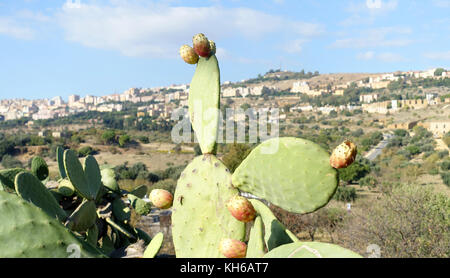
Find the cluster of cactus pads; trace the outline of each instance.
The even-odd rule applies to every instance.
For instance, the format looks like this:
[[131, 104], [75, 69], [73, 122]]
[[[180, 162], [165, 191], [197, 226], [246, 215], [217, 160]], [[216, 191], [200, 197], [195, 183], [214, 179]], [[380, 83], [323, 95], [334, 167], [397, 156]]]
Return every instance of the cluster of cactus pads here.
[[[316, 257], [361, 257], [360, 255], [333, 244], [314, 242], [302, 242], [279, 221], [264, 203], [256, 199], [248, 200], [240, 195], [241, 192], [247, 192], [291, 212], [300, 213], [309, 213], [317, 210], [326, 205], [334, 194], [338, 185], [338, 173], [336, 169], [348, 166], [352, 163], [356, 154], [356, 146], [346, 141], [331, 155], [316, 143], [300, 138], [274, 138], [264, 141], [254, 149], [233, 173], [215, 156], [216, 144], [218, 134], [220, 95], [220, 73], [215, 51], [208, 52], [208, 46], [216, 45], [202, 34], [197, 34], [193, 39], [193, 48], [184, 44], [180, 49], [180, 55], [188, 64], [197, 64], [195, 73], [191, 82], [188, 102], [190, 120], [203, 154], [195, 158], [183, 171], [178, 181], [173, 203], [172, 216], [172, 226], [173, 240], [177, 257], [258, 258], [289, 257], [301, 258]], [[246, 235], [246, 224], [252, 225], [249, 235]]]
[[[163, 241], [163, 234], [159, 233], [153, 239], [143, 231], [130, 225], [132, 209], [139, 215], [147, 215], [152, 208], [152, 203], [142, 200], [147, 193], [147, 186], [139, 187], [130, 192], [120, 189], [116, 181], [113, 168], [105, 167], [101, 170], [94, 156], [87, 156], [82, 164], [73, 150], [57, 148], [57, 160], [61, 178], [57, 187], [49, 188], [44, 184], [49, 174], [48, 167], [42, 158], [36, 157], [32, 160], [31, 171], [19, 168], [0, 170], [0, 231], [0, 257], [140, 257], [152, 258], [158, 253]], [[157, 197], [165, 193], [165, 208], [170, 207], [171, 193], [159, 190], [151, 193]], [[132, 253], [136, 245], [143, 249], [141, 253]], [[160, 198], [156, 201], [161, 202]]]

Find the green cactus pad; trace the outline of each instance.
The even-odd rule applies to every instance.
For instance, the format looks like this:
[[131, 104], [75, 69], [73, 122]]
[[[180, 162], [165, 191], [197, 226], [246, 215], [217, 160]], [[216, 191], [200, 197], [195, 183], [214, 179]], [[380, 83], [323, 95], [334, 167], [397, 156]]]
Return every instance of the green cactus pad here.
[[31, 203], [40, 208], [50, 216], [58, 219], [63, 222], [67, 217], [67, 216], [63, 209], [59, 205], [55, 198], [49, 190], [39, 181], [37, 177], [27, 172], [23, 172], [16, 175], [15, 182], [15, 189], [18, 195], [22, 197], [25, 200]]
[[147, 247], [144, 253], [143, 258], [154, 258], [158, 252], [162, 245], [164, 237], [163, 233], [159, 232], [160, 233], [156, 234]]
[[97, 246], [97, 244], [99, 232], [97, 225], [92, 225], [88, 230], [86, 234], [86, 241], [90, 244], [94, 246]]
[[65, 179], [67, 176], [65, 169], [64, 162], [64, 150], [63, 148], [58, 146], [56, 150], [56, 155], [58, 166], [59, 172], [62, 179]]
[[228, 210], [225, 205], [226, 201], [239, 192], [231, 184], [231, 175], [225, 165], [213, 155], [203, 155], [195, 158], [185, 169], [182, 173], [178, 182], [174, 197], [172, 212], [172, 226], [173, 240], [177, 257], [196, 257], [209, 258], [225, 257], [219, 251], [219, 243], [224, 238], [231, 238], [243, 241], [245, 234], [245, 224], [235, 219]]
[[148, 191], [148, 187], [145, 185], [141, 185], [132, 190], [130, 193], [131, 194], [138, 197], [139, 198], [144, 198]]
[[247, 245], [247, 249], [246, 258], [261, 258], [264, 256], [265, 252], [264, 240], [263, 235], [264, 231], [263, 230], [263, 226], [261, 216], [257, 216], [254, 221], [253, 227], [251, 228], [249, 237], [249, 241]]
[[151, 241], [152, 240], [150, 236], [144, 231], [138, 228], [134, 228], [134, 231], [137, 236], [137, 238], [143, 240], [146, 245], [148, 245]]
[[90, 196], [95, 200], [97, 196], [102, 185], [101, 178], [101, 174], [99, 166], [96, 160], [93, 156], [89, 155], [85, 158], [84, 165], [84, 172], [87, 180], [89, 184]]
[[64, 153], [64, 162], [66, 173], [69, 179], [76, 190], [81, 196], [89, 200], [95, 200], [101, 185], [101, 178], [100, 171], [98, 165], [96, 161], [92, 156], [88, 156], [85, 160], [84, 165], [84, 170], [75, 152], [71, 150], [66, 150]]
[[200, 57], [196, 70], [190, 85], [188, 102], [190, 119], [193, 129], [195, 132], [201, 149], [204, 154], [213, 152], [215, 148], [216, 143], [219, 119], [220, 91], [220, 72], [218, 62], [216, 56], [213, 55], [208, 58]]
[[117, 221], [122, 222], [129, 221], [131, 216], [131, 210], [119, 197], [112, 202], [112, 210], [114, 217]]
[[8, 169], [0, 170], [0, 183], [5, 191], [10, 192], [15, 192], [15, 178], [17, 174], [24, 172], [26, 172], [26, 170], [21, 168], [10, 168], [12, 169]]
[[333, 244], [316, 242], [294, 242], [296, 243], [286, 244], [278, 247], [272, 250], [265, 255], [264, 258], [362, 258], [362, 256], [352, 251]]
[[110, 190], [114, 192], [120, 192], [120, 189], [118, 184], [115, 178], [115, 174], [113, 169], [109, 168], [105, 168], [101, 170], [101, 180], [104, 186], [108, 188]]
[[48, 177], [49, 173], [49, 172], [47, 164], [43, 158], [39, 156], [37, 156], [33, 158], [31, 164], [31, 171], [40, 181], [44, 180]]
[[63, 226], [55, 219], [49, 216], [40, 209], [15, 195], [0, 191], [0, 258], [58, 258], [79, 257], [83, 258], [90, 257], [105, 257], [98, 249], [79, 239]]
[[78, 206], [78, 207], [69, 217], [65, 225], [72, 231], [80, 232], [84, 232], [95, 224], [97, 219], [97, 215], [95, 202], [86, 200]]
[[136, 196], [131, 194], [128, 194], [127, 196], [130, 202], [130, 203], [136, 212], [137, 213], [140, 215], [144, 215], [144, 216], [150, 213], [151, 209], [151, 203], [147, 202]]
[[60, 181], [58, 187], [58, 193], [59, 193], [64, 196], [68, 197], [72, 196], [75, 192], [75, 189], [69, 179], [64, 179]]
[[329, 165], [329, 153], [317, 144], [305, 139], [287, 137], [270, 139], [262, 143], [253, 150], [234, 172], [232, 177], [233, 185], [244, 191], [255, 195], [291, 212], [306, 213], [312, 212], [326, 205], [335, 192], [338, 184], [338, 178], [337, 171]]
[[254, 199], [250, 199], [250, 201], [257, 212], [261, 217], [264, 224], [265, 230], [265, 234], [264, 238], [269, 251], [281, 245], [291, 243], [299, 240], [273, 215], [272, 211], [265, 205], [265, 204], [258, 200]]

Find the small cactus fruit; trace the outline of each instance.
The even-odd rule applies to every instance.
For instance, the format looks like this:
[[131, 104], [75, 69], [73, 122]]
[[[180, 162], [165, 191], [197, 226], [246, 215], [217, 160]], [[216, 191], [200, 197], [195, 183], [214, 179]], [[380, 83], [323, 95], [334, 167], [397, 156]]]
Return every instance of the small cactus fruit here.
[[247, 245], [245, 243], [235, 239], [225, 238], [227, 239], [222, 239], [219, 245], [219, 249], [220, 251], [225, 257], [230, 258], [245, 258], [247, 249]]
[[330, 158], [330, 163], [332, 167], [338, 169], [347, 167], [354, 162], [357, 152], [357, 148], [355, 144], [348, 140], [345, 140], [345, 141], [335, 148]]
[[209, 57], [210, 55], [211, 50], [210, 43], [206, 36], [204, 34], [200, 33], [193, 37], [193, 47], [195, 51], [199, 56], [204, 57]]
[[161, 209], [167, 209], [171, 207], [172, 205], [173, 199], [173, 195], [168, 191], [161, 189], [155, 189], [151, 191], [149, 198], [152, 204], [157, 207]]
[[244, 197], [237, 195], [236, 195], [229, 200], [226, 205], [231, 214], [238, 220], [244, 222], [248, 222], [252, 221], [255, 217], [256, 216], [256, 212], [252, 204]]
[[199, 57], [197, 53], [195, 52], [193, 48], [188, 45], [182, 45], [179, 51], [180, 55], [185, 62], [189, 64], [196, 64], [198, 61]]
[[210, 49], [210, 55], [214, 55], [216, 52], [216, 45], [214, 41], [210, 40], [209, 39]]

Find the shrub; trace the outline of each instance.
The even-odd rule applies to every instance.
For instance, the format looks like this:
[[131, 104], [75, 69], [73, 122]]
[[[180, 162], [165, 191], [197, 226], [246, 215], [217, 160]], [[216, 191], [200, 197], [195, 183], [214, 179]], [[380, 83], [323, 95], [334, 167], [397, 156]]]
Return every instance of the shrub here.
[[247, 144], [240, 144], [234, 143], [233, 145], [229, 146], [227, 151], [223, 157], [222, 160], [223, 162], [231, 172], [234, 172], [235, 170], [251, 151], [251, 147]]
[[164, 179], [166, 180], [161, 180], [151, 186], [149, 192], [154, 189], [163, 189], [168, 191], [174, 194], [177, 182], [176, 180], [172, 179]]
[[379, 201], [367, 203], [361, 203], [362, 208], [345, 219], [343, 224], [340, 228], [339, 235], [340, 245], [365, 254], [368, 244], [377, 244], [380, 248], [382, 257], [450, 257], [450, 236], [448, 227], [450, 222], [450, 199], [443, 194], [437, 193], [431, 188], [417, 185], [400, 185], [393, 188], [391, 192], [382, 196]]
[[333, 197], [334, 199], [339, 201], [346, 202], [354, 201], [356, 198], [357, 197], [356, 190], [354, 187], [340, 186], [339, 185]]
[[130, 136], [126, 134], [119, 136], [119, 146], [123, 148], [124, 147], [129, 143], [131, 138], [130, 137]]
[[1, 162], [3, 167], [6, 168], [23, 168], [22, 162], [12, 156], [8, 154], [6, 155], [4, 155]]
[[84, 157], [90, 155], [92, 155], [96, 153], [93, 149], [93, 148], [89, 146], [84, 146], [86, 147], [81, 147], [78, 151], [78, 156], [80, 157]]
[[441, 175], [442, 181], [443, 179], [444, 184], [450, 187], [450, 171], [445, 171], [447, 172], [442, 172]]
[[376, 178], [372, 176], [368, 176], [361, 178], [359, 181], [359, 185], [363, 187], [366, 186], [370, 188], [375, 188], [377, 186], [378, 182]]

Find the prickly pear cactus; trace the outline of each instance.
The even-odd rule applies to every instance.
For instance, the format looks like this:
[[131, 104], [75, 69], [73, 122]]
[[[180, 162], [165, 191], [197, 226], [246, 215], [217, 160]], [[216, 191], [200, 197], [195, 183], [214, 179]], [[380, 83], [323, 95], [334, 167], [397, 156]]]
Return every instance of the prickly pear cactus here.
[[233, 185], [243, 191], [250, 193], [266, 200], [288, 211], [299, 213], [307, 213], [312, 212], [326, 205], [335, 193], [338, 183], [337, 171], [330, 166], [328, 153], [317, 144], [305, 139], [288, 137], [284, 138], [273, 138], [262, 143], [253, 150], [234, 172], [232, 177]]
[[35, 176], [30, 173], [22, 172], [15, 177], [15, 189], [18, 195], [22, 197], [25, 200], [31, 203], [40, 208], [50, 216], [60, 220], [60, 221], [64, 221], [67, 217], [66, 213], [61, 208], [56, 200], [50, 192]]
[[164, 237], [163, 233], [159, 232], [161, 233], [156, 234], [147, 247], [144, 253], [143, 258], [154, 258], [158, 252], [162, 245]]
[[288, 230], [273, 214], [269, 208], [263, 203], [255, 199], [251, 199], [250, 201], [260, 216], [263, 223], [265, 227], [265, 233], [264, 240], [269, 251], [281, 245], [294, 242], [298, 240], [293, 233]]
[[177, 257], [224, 257], [219, 251], [219, 244], [222, 238], [230, 238], [239, 240], [243, 240], [245, 233], [245, 224], [236, 220], [228, 211], [225, 204], [227, 200], [239, 192], [231, 185], [231, 175], [225, 165], [213, 155], [203, 155], [195, 158], [185, 169], [182, 173], [178, 181], [173, 203], [172, 220], [172, 228], [173, 240]]
[[217, 59], [215, 55], [213, 55], [207, 58], [199, 57], [196, 71], [190, 85], [188, 102], [189, 106], [189, 114], [193, 129], [195, 132], [201, 149], [203, 154], [214, 152], [216, 143], [219, 119], [220, 91], [220, 73]]
[[42, 181], [46, 179], [48, 177], [49, 173], [48, 167], [45, 161], [42, 157], [37, 156], [33, 158], [31, 164], [31, 171], [38, 179]]
[[253, 227], [251, 228], [250, 232], [248, 245], [247, 250], [246, 258], [261, 258], [264, 256], [265, 252], [264, 238], [263, 235], [264, 234], [263, 223], [261, 217], [262, 216], [257, 216], [254, 221]]
[[79, 257], [83, 258], [92, 257], [105, 257], [105, 255], [93, 246], [75, 236], [55, 219], [47, 214], [39, 208], [15, 195], [0, 191], [0, 231], [0, 257], [3, 258], [62, 258]]
[[9, 193], [15, 192], [15, 178], [17, 174], [24, 172], [26, 172], [26, 170], [21, 168], [10, 168], [12, 169], [8, 169], [0, 170], [0, 184], [2, 187], [4, 191], [11, 192]]
[[264, 258], [363, 258], [358, 254], [349, 250], [333, 244], [317, 242], [295, 242], [288, 244], [282, 245], [272, 250], [265, 255], [264, 254]]

